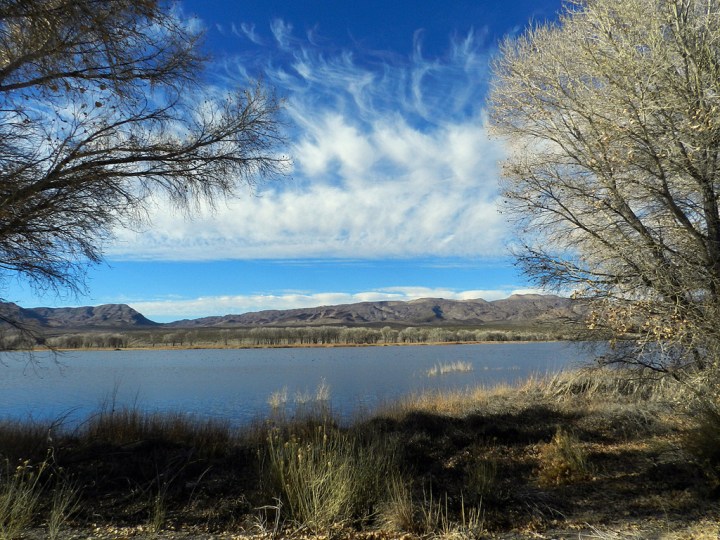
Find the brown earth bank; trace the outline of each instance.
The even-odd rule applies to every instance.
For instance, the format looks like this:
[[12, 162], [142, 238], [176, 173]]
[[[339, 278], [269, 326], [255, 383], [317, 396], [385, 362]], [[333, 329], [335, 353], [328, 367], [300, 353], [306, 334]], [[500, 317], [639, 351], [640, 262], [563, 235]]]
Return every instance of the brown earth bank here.
[[278, 403], [270, 417], [238, 432], [225, 424], [172, 415], [148, 415], [136, 410], [102, 410], [72, 431], [56, 425], [0, 423], [0, 459], [5, 463], [0, 482], [0, 538], [178, 538], [342, 538], [355, 539], [412, 538], [717, 538], [720, 531], [720, 418], [713, 402], [695, 399], [700, 381], [689, 391], [685, 385], [628, 370], [574, 371], [516, 386], [414, 396], [343, 425], [335, 421], [321, 398], [293, 417]]

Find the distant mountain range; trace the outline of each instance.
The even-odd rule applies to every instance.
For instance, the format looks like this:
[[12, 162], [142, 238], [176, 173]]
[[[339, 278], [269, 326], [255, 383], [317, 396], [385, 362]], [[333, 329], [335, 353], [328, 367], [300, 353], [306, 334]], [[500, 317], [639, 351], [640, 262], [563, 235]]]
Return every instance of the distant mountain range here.
[[93, 307], [63, 308], [23, 308], [11, 303], [0, 304], [0, 312], [6, 319], [38, 328], [65, 330], [115, 330], [148, 329], [155, 327], [184, 328], [225, 327], [342, 325], [349, 326], [380, 326], [385, 325], [408, 326], [478, 326], [491, 323], [520, 324], [579, 320], [585, 311], [583, 305], [571, 299], [550, 295], [513, 295], [506, 299], [491, 301], [479, 299], [458, 301], [433, 298], [427, 298], [405, 302], [399, 301], [381, 301], [285, 310], [271, 310], [234, 315], [218, 316], [184, 320], [163, 324], [151, 321], [135, 310], [124, 304], [110, 304]]
[[161, 325], [148, 319], [135, 310], [124, 304], [107, 304], [94, 307], [89, 306], [85, 307], [51, 308], [42, 307], [36, 308], [23, 308], [13, 303], [0, 303], [0, 316], [4, 319], [23, 326], [44, 329], [82, 330], [101, 329], [111, 330], [137, 328], [149, 328]]
[[284, 326], [337, 325], [363, 326], [392, 325], [420, 326], [425, 325], [478, 325], [501, 322], [508, 323], [554, 321], [565, 319], [578, 320], [583, 310], [578, 303], [570, 299], [549, 295], [514, 295], [508, 298], [489, 302], [481, 299], [459, 301], [434, 298], [427, 298], [410, 301], [381, 301], [285, 310], [271, 310], [235, 315], [230, 315], [177, 321], [169, 324], [176, 327]]

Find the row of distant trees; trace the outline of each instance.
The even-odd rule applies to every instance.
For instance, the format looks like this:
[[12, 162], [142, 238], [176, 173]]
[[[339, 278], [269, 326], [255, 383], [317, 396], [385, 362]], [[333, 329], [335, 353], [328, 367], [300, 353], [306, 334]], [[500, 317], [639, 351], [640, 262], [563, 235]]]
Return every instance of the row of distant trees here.
[[[48, 337], [43, 342], [50, 348], [67, 349], [127, 348], [140, 347], [192, 347], [215, 346], [238, 347], [341, 345], [405, 344], [495, 341], [532, 341], [567, 337], [534, 330], [515, 330], [461, 329], [422, 327], [394, 328], [387, 326], [382, 328], [325, 326], [309, 327], [267, 327], [224, 329], [158, 330], [122, 333], [116, 332], [80, 332]], [[34, 345], [21, 335], [9, 334], [0, 337], [0, 345], [4, 349], [22, 349]]]
[[66, 349], [119, 348], [125, 348], [129, 346], [132, 340], [128, 334], [103, 332], [96, 332], [74, 333], [44, 338], [40, 335], [26, 332], [13, 330], [0, 333], [0, 350], [26, 350], [46, 346], [51, 348]]

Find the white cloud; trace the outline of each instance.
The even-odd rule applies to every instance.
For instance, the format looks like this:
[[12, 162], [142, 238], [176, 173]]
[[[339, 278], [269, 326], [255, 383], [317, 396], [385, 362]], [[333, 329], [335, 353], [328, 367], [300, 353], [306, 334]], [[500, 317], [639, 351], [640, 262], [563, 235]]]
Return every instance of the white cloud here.
[[336, 292], [305, 293], [292, 291], [274, 294], [240, 295], [234, 296], [209, 296], [190, 299], [162, 299], [151, 301], [129, 302], [130, 306], [152, 320], [164, 322], [186, 318], [195, 318], [211, 314], [215, 315], [238, 314], [266, 310], [279, 310], [378, 301], [407, 301], [423, 298], [441, 298], [458, 300], [481, 299], [489, 301], [505, 298], [513, 294], [539, 293], [542, 291], [526, 289], [521, 290], [505, 289], [459, 291], [443, 288], [409, 287], [393, 287], [382, 289], [352, 293]]
[[292, 38], [292, 25], [280, 19], [273, 19], [270, 25], [271, 31], [279, 47], [283, 49], [288, 49], [290, 46], [290, 42]]
[[[254, 58], [261, 58], [270, 84], [287, 97], [287, 113], [292, 127], [289, 134], [294, 166], [293, 179], [260, 187], [257, 198], [248, 194], [186, 222], [167, 205], [159, 202], [149, 229], [138, 234], [123, 229], [107, 251], [108, 257], [128, 260], [206, 260], [240, 258], [367, 258], [433, 256], [444, 257], [493, 257], [502, 254], [507, 232], [504, 221], [497, 211], [497, 161], [504, 155], [501, 144], [488, 138], [482, 103], [487, 75], [487, 53], [476, 45], [472, 34], [451, 44], [447, 59], [424, 60], [418, 44], [413, 58], [400, 61], [387, 55], [380, 58], [357, 51], [342, 51], [331, 56], [308, 41], [293, 39], [291, 25], [279, 19], [270, 24], [276, 46], [260, 47]], [[248, 58], [238, 58], [236, 74], [252, 72]], [[254, 28], [242, 24], [240, 30], [254, 43], [260, 43]]]
[[[241, 23], [240, 28], [242, 34], [246, 37], [252, 42], [257, 45], [263, 45], [264, 42], [256, 31], [254, 24], [245, 23]], [[235, 28], [233, 25], [233, 29], [235, 32]]]

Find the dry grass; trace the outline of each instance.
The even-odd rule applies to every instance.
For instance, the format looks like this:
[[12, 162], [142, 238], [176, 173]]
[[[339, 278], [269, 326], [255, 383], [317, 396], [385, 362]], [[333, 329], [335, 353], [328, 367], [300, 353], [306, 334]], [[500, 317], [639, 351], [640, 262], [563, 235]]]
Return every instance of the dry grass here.
[[65, 481], [56, 486], [52, 493], [52, 499], [50, 511], [47, 520], [47, 532], [49, 540], [55, 540], [61, 537], [64, 528], [73, 515], [77, 513], [80, 508], [80, 490], [77, 485], [71, 482]]
[[695, 403], [691, 408], [692, 413], [684, 428], [682, 436], [682, 444], [692, 458], [698, 462], [702, 468], [704, 473], [715, 486], [715, 490], [720, 490], [720, 398], [716, 395], [712, 395]]
[[375, 415], [380, 416], [402, 417], [407, 414], [420, 411], [452, 416], [460, 416], [471, 413], [481, 408], [504, 410], [513, 409], [517, 400], [519, 389], [508, 384], [502, 384], [495, 386], [479, 386], [474, 388], [446, 391], [435, 390], [412, 394], [406, 396], [392, 403], [383, 404], [375, 411]]
[[40, 504], [42, 487], [40, 480], [41, 475], [45, 467], [45, 462], [36, 468], [27, 460], [15, 467], [6, 462], [4, 473], [0, 479], [0, 540], [14, 540], [29, 526]]
[[539, 454], [539, 462], [538, 479], [541, 485], [561, 485], [588, 479], [591, 473], [586, 452], [577, 436], [561, 428], [555, 434], [550, 442], [541, 446]]
[[357, 436], [347, 433], [328, 423], [323, 423], [310, 429], [272, 429], [267, 438], [268, 487], [272, 496], [281, 500], [293, 521], [316, 532], [327, 530], [335, 526], [366, 521], [372, 513], [376, 503], [384, 497], [386, 475], [392, 472], [394, 455], [385, 448], [381, 448], [374, 444], [365, 444]]
[[[35, 464], [28, 460], [23, 461], [14, 467], [6, 461], [4, 473], [0, 475], [0, 540], [14, 540], [22, 535], [39, 515], [45, 516], [47, 521], [47, 538], [53, 540], [59, 538], [67, 521], [79, 508], [79, 490], [76, 485], [59, 477], [60, 472], [49, 458], [39, 463]], [[43, 506], [49, 499], [49, 505]]]
[[288, 390], [286, 386], [281, 389], [274, 392], [269, 396], [268, 401], [268, 405], [270, 406], [272, 414], [277, 414], [285, 409], [288, 401]]
[[392, 474], [388, 480], [385, 501], [380, 505], [377, 522], [382, 529], [394, 532], [413, 532], [417, 527], [418, 521], [416, 515], [416, 509], [412, 499], [412, 494], [406, 479], [397, 474]]
[[423, 489], [421, 498], [415, 500], [406, 480], [394, 477], [390, 481], [387, 501], [381, 508], [378, 518], [378, 523], [384, 530], [400, 533], [409, 533], [428, 538], [455, 538], [459, 539], [480, 538], [485, 531], [484, 522], [484, 514], [479, 503], [476, 507], [467, 506], [461, 496], [459, 512], [455, 512], [450, 508], [449, 497], [446, 492], [443, 497], [435, 498], [431, 489]]
[[0, 448], [0, 456], [8, 460], [13, 464], [24, 460], [39, 461], [45, 458], [48, 445], [60, 423], [43, 423], [33, 422], [23, 423], [15, 421], [0, 421], [0, 440], [2, 444]]
[[[261, 531], [276, 537], [302, 531], [375, 534], [377, 530], [428, 537], [468, 538], [529, 532], [553, 536], [549, 531], [576, 531], [572, 537], [616, 537], [634, 530], [638, 537], [690, 538], [720, 520], [716, 498], [720, 493], [715, 475], [720, 415], [685, 385], [618, 370], [571, 372], [530, 380], [520, 385], [415, 395], [340, 428], [329, 411], [329, 390], [323, 384], [299, 407], [281, 391], [271, 402], [269, 419], [239, 433], [222, 424], [179, 415], [145, 414], [137, 410], [102, 410], [74, 431], [63, 431], [60, 425], [0, 424], [0, 456], [11, 468], [2, 476], [7, 510], [1, 526], [14, 528], [5, 538], [33, 526], [44, 531], [38, 537], [62, 538], [62, 529], [94, 522], [104, 526], [142, 527], [162, 538], [165, 528], [238, 534]], [[28, 469], [13, 477], [19, 457]], [[53, 474], [34, 474], [41, 467], [51, 467]], [[57, 514], [50, 526], [52, 507]]]
[[527, 381], [526, 386], [535, 388], [546, 397], [561, 400], [569, 400], [581, 397], [589, 401], [600, 402], [610, 400], [614, 402], [622, 401], [630, 403], [647, 402], [670, 402], [682, 399], [687, 395], [687, 386], [669, 377], [664, 377], [651, 371], [617, 369], [618, 368], [590, 368], [561, 371], [546, 377], [541, 377]]
[[191, 447], [197, 452], [205, 456], [224, 454], [232, 444], [233, 437], [228, 422], [214, 419], [200, 419], [178, 413], [146, 413], [135, 408], [123, 408], [118, 410], [105, 409], [88, 419], [79, 429], [78, 435], [85, 440], [117, 446], [131, 445], [142, 441], [161, 440], [174, 444]]
[[440, 376], [452, 373], [472, 372], [474, 368], [472, 364], [468, 362], [457, 361], [450, 363], [443, 363], [435, 365], [426, 372], [428, 377]]
[[272, 393], [268, 398], [267, 402], [270, 407], [270, 414], [271, 418], [277, 421], [283, 422], [293, 418], [300, 420], [315, 417], [322, 420], [330, 418], [332, 414], [330, 403], [331, 395], [331, 390], [325, 379], [321, 379], [314, 392], [308, 390], [300, 391], [296, 391], [292, 400], [289, 399], [287, 386]]
[[454, 515], [449, 508], [448, 497], [447, 493], [439, 499], [434, 499], [432, 491], [423, 494], [423, 500], [419, 506], [418, 518], [415, 532], [423, 536], [464, 539], [469, 538], [479, 538], [484, 531], [484, 520], [483, 513], [480, 507], [472, 508], [466, 508], [461, 496], [459, 515]]

